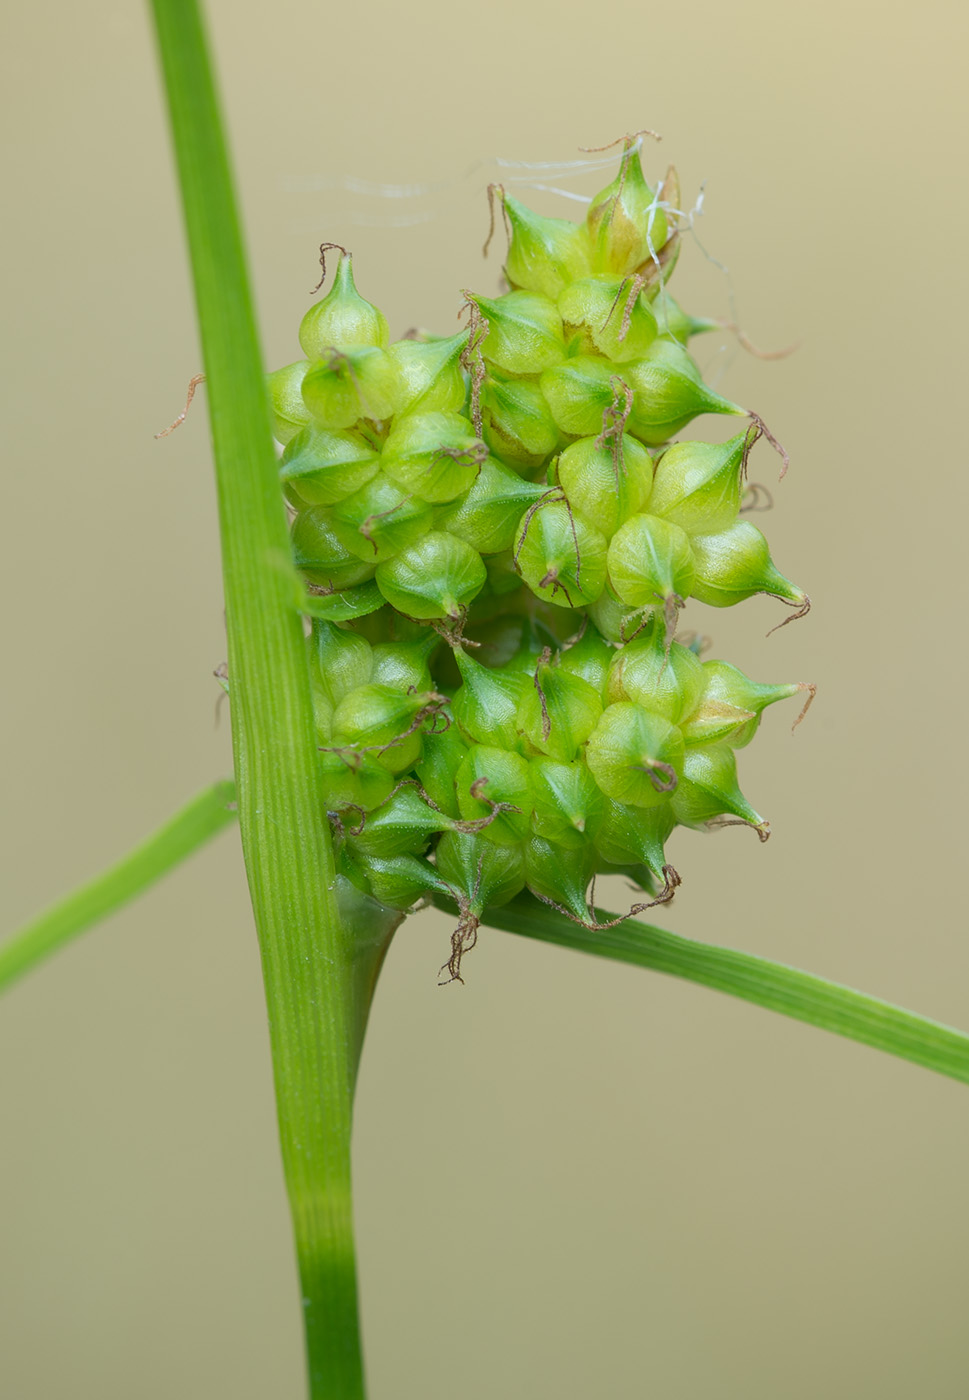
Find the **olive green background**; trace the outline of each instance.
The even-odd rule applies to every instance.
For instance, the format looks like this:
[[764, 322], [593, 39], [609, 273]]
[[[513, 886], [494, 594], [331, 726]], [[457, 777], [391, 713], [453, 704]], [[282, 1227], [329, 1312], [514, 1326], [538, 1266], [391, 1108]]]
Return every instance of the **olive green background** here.
[[[764, 848], [745, 830], [675, 835], [669, 853], [685, 878], [668, 926], [810, 968], [969, 1029], [969, 941], [965, 911], [966, 611], [964, 14], [952, 3], [680, 4], [367, 4], [216, 0], [211, 12], [269, 366], [291, 361], [323, 238], [351, 245], [359, 284], [401, 333], [415, 322], [450, 331], [465, 286], [494, 291], [501, 258], [481, 262], [488, 180], [526, 175], [495, 161], [559, 162], [644, 125], [664, 133], [644, 154], [653, 179], [674, 159], [689, 203], [707, 181], [700, 235], [710, 255], [729, 267], [743, 328], [764, 347], [801, 342], [793, 358], [760, 364], [726, 336], [696, 342], [700, 364], [725, 392], [760, 411], [793, 456], [787, 481], [762, 443], [751, 475], [773, 485], [777, 508], [765, 521], [777, 563], [814, 596], [812, 616], [765, 639], [784, 609], [762, 598], [724, 615], [691, 603], [686, 620], [758, 679], [818, 681], [815, 709], [792, 739], [793, 704], [772, 712], [740, 764], [745, 790], [775, 829]], [[461, 987], [437, 988], [448, 923], [423, 913], [398, 933], [378, 995], [360, 1085], [355, 1150], [362, 1295], [372, 1400], [660, 1398], [664, 1400], [957, 1400], [969, 1386], [969, 1092], [962, 1086], [690, 985], [485, 932]], [[5, 126], [3, 634], [4, 931], [117, 856], [230, 763], [227, 713], [216, 728], [214, 667], [226, 657], [204, 391], [179, 434], [156, 443], [200, 364], [170, 160], [145, 12], [119, 0], [8, 9], [1, 53]], [[300, 1397], [302, 1377], [297, 1296], [277, 1153], [257, 953], [234, 831], [146, 897], [33, 975], [0, 1003], [0, 1392], [5, 1400]], [[673, 287], [692, 310], [730, 316], [725, 276], [688, 241]], [[524, 189], [544, 212], [580, 216], [581, 205]], [[578, 171], [567, 186], [588, 196], [611, 177]], [[370, 193], [380, 183], [422, 187], [408, 198]]]

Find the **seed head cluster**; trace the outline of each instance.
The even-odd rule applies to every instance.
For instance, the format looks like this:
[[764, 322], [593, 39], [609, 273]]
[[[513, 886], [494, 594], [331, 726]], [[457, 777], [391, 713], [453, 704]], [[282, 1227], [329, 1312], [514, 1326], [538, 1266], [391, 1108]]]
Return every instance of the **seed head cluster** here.
[[[802, 614], [810, 600], [774, 566], [765, 537], [745, 515], [747, 460], [764, 427], [760, 418], [709, 389], [686, 347], [691, 336], [717, 324], [688, 317], [667, 291], [681, 242], [675, 172], [654, 192], [644, 180], [637, 143], [629, 140], [615, 180], [592, 201], [583, 223], [540, 217], [499, 189], [491, 190], [508, 232], [504, 296], [465, 295], [466, 328], [449, 338], [415, 333], [391, 344], [385, 317], [356, 290], [350, 254], [329, 245], [337, 261], [329, 290], [303, 317], [298, 336], [304, 357], [269, 376], [282, 486], [291, 509], [294, 558], [307, 586], [310, 658], [323, 797], [334, 834], [341, 881], [391, 910], [405, 911], [432, 893], [450, 897], [460, 913], [447, 970], [454, 978], [487, 910], [527, 891], [587, 926], [595, 927], [594, 876], [622, 872], [644, 892], [636, 911], [669, 899], [680, 881], [664, 850], [674, 828], [742, 822], [766, 838], [769, 826], [738, 789], [734, 751], [750, 742], [766, 706], [814, 687], [758, 684], [722, 660], [701, 660], [699, 642], [679, 633], [680, 613], [691, 598], [718, 608], [769, 593]], [[702, 413], [745, 419], [741, 431], [720, 444], [682, 440], [678, 435]]]

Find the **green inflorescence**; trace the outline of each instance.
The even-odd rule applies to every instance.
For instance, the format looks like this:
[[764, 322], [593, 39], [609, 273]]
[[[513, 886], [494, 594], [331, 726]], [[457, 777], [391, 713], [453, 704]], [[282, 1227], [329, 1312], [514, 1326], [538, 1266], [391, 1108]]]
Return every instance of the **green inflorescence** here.
[[[680, 612], [690, 598], [721, 608], [763, 592], [805, 612], [808, 597], [776, 569], [763, 534], [743, 515], [748, 455], [764, 428], [758, 417], [710, 390], [686, 348], [690, 336], [713, 326], [683, 313], [665, 287], [679, 250], [674, 173], [654, 192], [644, 180], [637, 143], [628, 140], [616, 179], [592, 201], [583, 224], [541, 217], [498, 190], [510, 242], [504, 271], [512, 290], [493, 299], [465, 291], [468, 328], [449, 338], [421, 335], [390, 343], [385, 318], [356, 291], [350, 254], [341, 253], [330, 290], [303, 318], [298, 339], [306, 357], [269, 376], [284, 493], [293, 511], [294, 559], [305, 580], [321, 785], [342, 876], [381, 905], [403, 912], [433, 893], [451, 896], [460, 913], [447, 971], [455, 979], [486, 911], [526, 889], [579, 922], [595, 927], [594, 880], [598, 873], [623, 873], [644, 892], [636, 911], [669, 899], [680, 881], [664, 850], [674, 828], [740, 822], [766, 838], [769, 826], [739, 790], [734, 751], [750, 741], [766, 706], [814, 687], [759, 684], [676, 636]], [[698, 415], [711, 413], [747, 418], [743, 430], [721, 443], [671, 441]]]

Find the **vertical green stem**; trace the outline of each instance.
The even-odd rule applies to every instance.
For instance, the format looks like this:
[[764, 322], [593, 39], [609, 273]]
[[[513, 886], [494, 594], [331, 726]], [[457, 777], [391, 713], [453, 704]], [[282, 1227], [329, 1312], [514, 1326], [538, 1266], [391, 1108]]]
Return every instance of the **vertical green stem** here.
[[218, 489], [227, 618], [232, 727], [240, 825], [264, 972], [284, 1169], [293, 1215], [301, 1281], [312, 1397], [316, 1400], [351, 1400], [364, 1396], [357, 1307], [350, 1176], [351, 1108], [361, 1017], [356, 988], [367, 981], [355, 964], [353, 933], [343, 927], [337, 906], [333, 855], [316, 779], [317, 752], [301, 623], [295, 608], [288, 537], [272, 442], [267, 397], [226, 148], [197, 0], [152, 0], [182, 195], [207, 381]]

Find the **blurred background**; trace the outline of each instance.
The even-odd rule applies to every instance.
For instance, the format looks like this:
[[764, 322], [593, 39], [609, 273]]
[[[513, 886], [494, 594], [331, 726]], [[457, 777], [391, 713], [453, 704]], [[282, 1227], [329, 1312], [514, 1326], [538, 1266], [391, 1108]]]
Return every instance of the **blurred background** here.
[[[792, 454], [787, 480], [764, 443], [750, 465], [776, 496], [766, 527], [778, 565], [813, 595], [811, 617], [764, 638], [785, 610], [760, 598], [726, 615], [691, 603], [686, 620], [757, 679], [817, 681], [817, 704], [792, 738], [793, 706], [772, 711], [740, 765], [745, 792], [774, 825], [768, 846], [742, 830], [676, 835], [669, 850], [685, 884], [662, 920], [677, 931], [794, 963], [969, 1029], [969, 940], [964, 899], [965, 661], [965, 11], [948, 0], [874, 8], [854, 0], [785, 8], [760, 0], [635, 8], [616, 1], [342, 6], [214, 0], [210, 8], [269, 368], [292, 361], [323, 238], [351, 246], [360, 290], [383, 308], [396, 335], [416, 323], [450, 333], [466, 285], [493, 294], [502, 258], [481, 259], [488, 182], [502, 177], [543, 212], [581, 218], [582, 206], [542, 185], [589, 197], [611, 174], [505, 165], [581, 161], [580, 151], [649, 125], [665, 138], [643, 154], [653, 180], [675, 161], [688, 206], [705, 187], [700, 247], [687, 243], [672, 286], [689, 310], [733, 319], [764, 348], [801, 343], [794, 357], [761, 364], [727, 335], [694, 342], [702, 368], [724, 393], [758, 409]], [[437, 987], [449, 925], [425, 912], [398, 933], [378, 993], [360, 1084], [355, 1149], [362, 1296], [372, 1400], [662, 1396], [662, 1400], [902, 1400], [966, 1395], [969, 1105], [965, 1087], [696, 987], [487, 931], [465, 967], [467, 986]], [[204, 390], [179, 433], [156, 442], [201, 366], [166, 131], [146, 13], [120, 0], [78, 6], [8, 6], [2, 47], [6, 214], [2, 594], [6, 683], [0, 742], [5, 791], [2, 932], [117, 857], [205, 783], [230, 771], [229, 734], [212, 671], [226, 656]], [[0, 1004], [0, 1391], [6, 1399], [296, 1399], [303, 1393], [299, 1311], [277, 1148], [258, 957], [235, 831], [12, 991]]]

